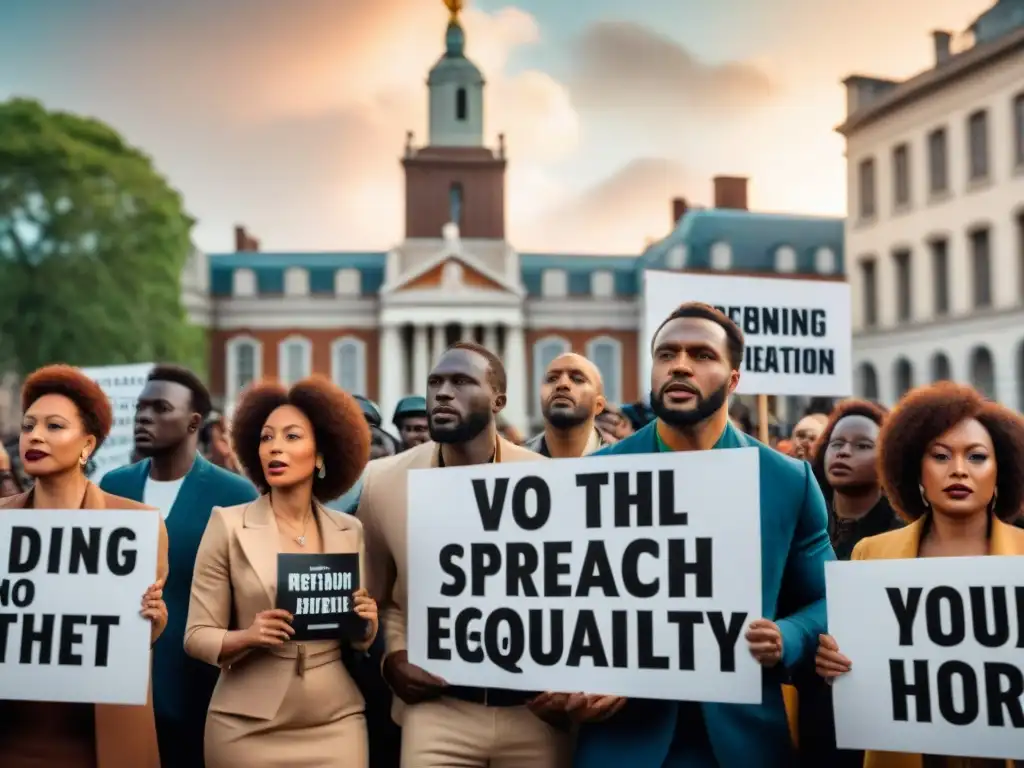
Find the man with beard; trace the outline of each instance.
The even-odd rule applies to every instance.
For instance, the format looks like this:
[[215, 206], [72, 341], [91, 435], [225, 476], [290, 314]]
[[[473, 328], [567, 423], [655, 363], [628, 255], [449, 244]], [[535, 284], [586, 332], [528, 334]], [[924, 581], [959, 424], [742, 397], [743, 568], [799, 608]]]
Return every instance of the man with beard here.
[[138, 400], [135, 418], [135, 448], [143, 460], [107, 473], [100, 483], [102, 490], [160, 509], [165, 519], [169, 543], [169, 574], [162, 595], [168, 607], [168, 625], [153, 649], [152, 693], [162, 768], [202, 768], [205, 719], [219, 670], [185, 655], [183, 642], [196, 554], [214, 506], [230, 507], [257, 499], [257, 489], [242, 476], [214, 465], [198, 453], [198, 434], [211, 409], [210, 395], [195, 373], [177, 366], [159, 365], [153, 369]]
[[393, 422], [399, 433], [400, 443], [399, 450], [403, 451], [429, 441], [428, 422], [425, 397], [419, 396], [408, 396], [400, 400], [394, 413]]
[[542, 382], [540, 394], [545, 431], [526, 442], [526, 447], [550, 458], [577, 458], [594, 452], [606, 444], [595, 426], [595, 418], [605, 407], [602, 378], [598, 369], [586, 358], [573, 352], [556, 357], [549, 365]]
[[[391, 457], [370, 463], [364, 476], [363, 490], [356, 516], [363, 522], [366, 545], [366, 582], [380, 608], [386, 647], [383, 674], [395, 694], [393, 717], [402, 727], [402, 765], [411, 768], [449, 768], [454, 765], [472, 768], [500, 765], [504, 768], [565, 768], [569, 759], [568, 735], [532, 714], [536, 693], [449, 685], [408, 661], [405, 616], [408, 579], [415, 576], [407, 572], [407, 473], [414, 469], [542, 460], [541, 455], [512, 444], [497, 434], [496, 418], [506, 404], [506, 373], [500, 360], [485, 347], [465, 341], [450, 347], [439, 359], [427, 380], [428, 426], [432, 441]], [[536, 697], [546, 706], [547, 694]]]
[[801, 460], [810, 461], [813, 447], [816, 442], [823, 432], [828, 422], [828, 416], [820, 413], [812, 413], [802, 418], [795, 426], [791, 437], [793, 457]]
[[569, 703], [581, 721], [602, 723], [580, 727], [575, 768], [700, 768], [746, 766], [785, 768], [797, 764], [781, 687], [793, 669], [812, 658], [826, 623], [824, 563], [836, 559], [829, 541], [825, 502], [808, 464], [794, 461], [743, 434], [729, 423], [728, 399], [739, 383], [744, 346], [743, 332], [725, 315], [707, 304], [688, 303], [681, 306], [656, 330], [652, 344], [651, 403], [657, 419], [633, 435], [595, 454], [634, 454], [755, 447], [759, 450], [763, 618], [751, 622], [744, 635], [750, 652], [763, 668], [762, 705], [630, 700], [593, 696]]

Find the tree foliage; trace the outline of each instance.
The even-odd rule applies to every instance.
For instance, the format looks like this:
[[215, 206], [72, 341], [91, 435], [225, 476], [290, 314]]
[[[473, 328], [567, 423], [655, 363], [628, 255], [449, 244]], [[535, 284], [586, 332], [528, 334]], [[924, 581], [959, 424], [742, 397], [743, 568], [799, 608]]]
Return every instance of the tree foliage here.
[[36, 101], [17, 99], [0, 104], [0, 368], [25, 374], [52, 361], [87, 366], [168, 360], [198, 367], [203, 364], [203, 332], [190, 324], [181, 302], [180, 276], [191, 252], [192, 219], [185, 213], [181, 197], [156, 170], [148, 156], [128, 144], [114, 129], [97, 120], [63, 112], [48, 111]]

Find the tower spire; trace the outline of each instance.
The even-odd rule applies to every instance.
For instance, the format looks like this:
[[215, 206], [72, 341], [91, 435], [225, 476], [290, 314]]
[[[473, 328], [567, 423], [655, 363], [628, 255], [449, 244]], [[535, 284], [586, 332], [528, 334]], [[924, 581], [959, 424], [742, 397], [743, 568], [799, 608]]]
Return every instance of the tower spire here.
[[459, 24], [459, 16], [463, 8], [463, 0], [442, 0], [450, 12], [449, 23], [452, 24]]

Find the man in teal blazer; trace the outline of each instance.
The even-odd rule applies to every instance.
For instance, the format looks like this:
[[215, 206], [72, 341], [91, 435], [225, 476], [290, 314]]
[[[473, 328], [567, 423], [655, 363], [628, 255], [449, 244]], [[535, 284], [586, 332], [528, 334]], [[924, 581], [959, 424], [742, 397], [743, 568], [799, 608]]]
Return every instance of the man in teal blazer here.
[[169, 573], [163, 596], [168, 608], [168, 626], [153, 648], [153, 699], [162, 768], [203, 768], [203, 734], [208, 706], [219, 671], [185, 655], [183, 645], [192, 579], [197, 551], [214, 506], [232, 506], [257, 499], [257, 490], [248, 479], [212, 464], [198, 453], [198, 432], [211, 408], [210, 395], [196, 375], [182, 367], [162, 365], [154, 368], [138, 401], [135, 419], [135, 446], [143, 459], [137, 463], [114, 470], [101, 479], [102, 490], [161, 509], [167, 527], [169, 548]]
[[671, 315], [656, 332], [652, 346], [651, 405], [658, 418], [633, 435], [594, 454], [641, 454], [671, 451], [756, 447], [760, 453], [762, 580], [763, 618], [752, 622], [745, 633], [749, 650], [763, 667], [763, 704], [751, 705], [687, 702], [685, 691], [679, 691], [679, 701], [627, 700], [598, 696], [573, 697], [581, 725], [573, 768], [786, 768], [798, 764], [790, 736], [781, 687], [791, 669], [814, 656], [818, 635], [826, 632], [825, 563], [835, 558], [827, 531], [826, 505], [808, 464], [793, 460], [745, 435], [728, 424], [728, 400], [738, 383], [744, 348], [743, 333], [729, 317], [709, 305], [688, 302]]

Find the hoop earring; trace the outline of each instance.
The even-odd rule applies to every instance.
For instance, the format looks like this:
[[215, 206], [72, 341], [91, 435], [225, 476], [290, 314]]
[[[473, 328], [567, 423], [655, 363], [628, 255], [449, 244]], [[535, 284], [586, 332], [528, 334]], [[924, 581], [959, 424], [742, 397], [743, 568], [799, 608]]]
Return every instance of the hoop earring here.
[[930, 508], [930, 504], [926, 497], [925, 492], [923, 485], [919, 485], [919, 491], [922, 503], [925, 508]]

